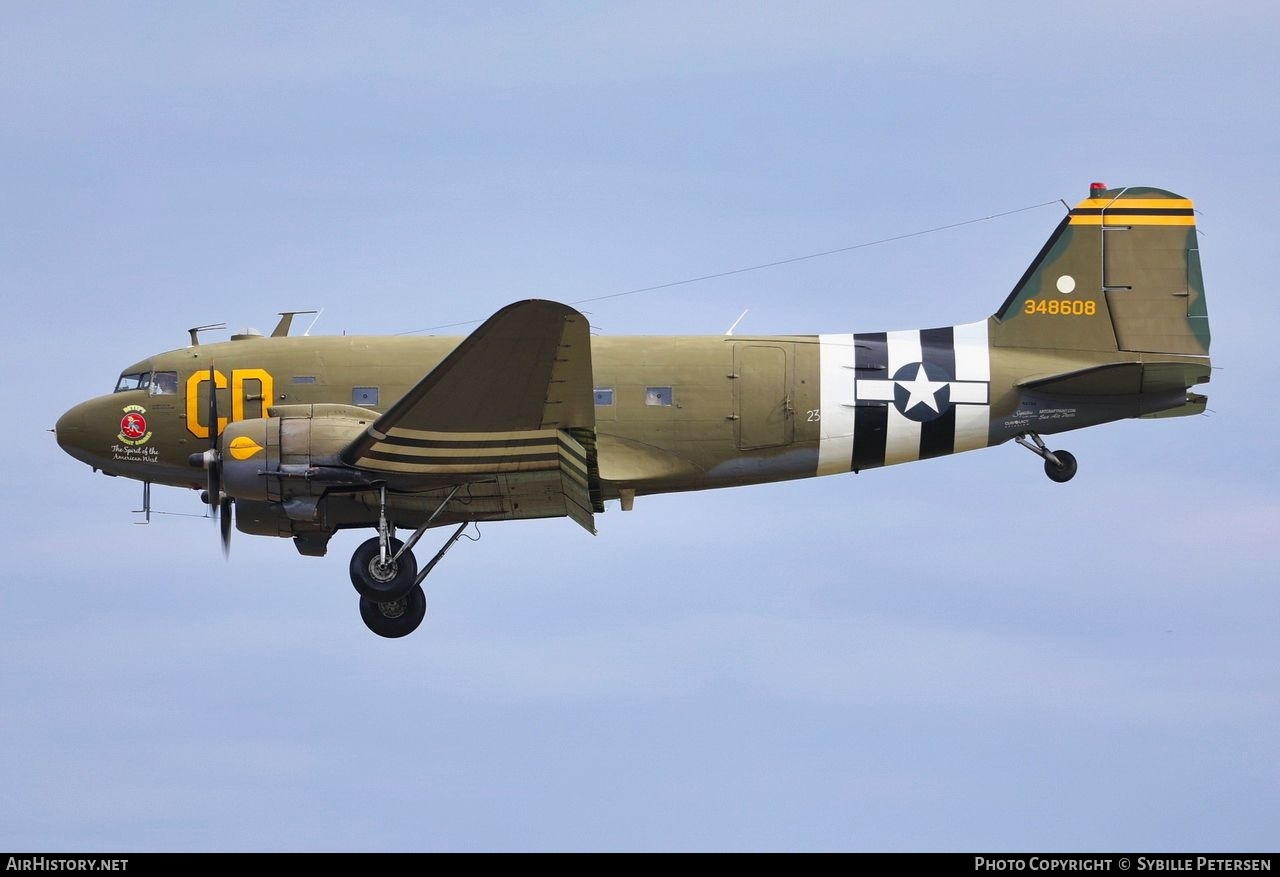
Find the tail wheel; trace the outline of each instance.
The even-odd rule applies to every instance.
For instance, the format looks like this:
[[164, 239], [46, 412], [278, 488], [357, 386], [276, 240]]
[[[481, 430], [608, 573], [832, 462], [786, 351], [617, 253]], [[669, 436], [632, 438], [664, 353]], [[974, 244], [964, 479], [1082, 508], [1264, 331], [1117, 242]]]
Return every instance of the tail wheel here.
[[1072, 453], [1060, 450], [1052, 452], [1061, 465], [1056, 465], [1049, 459], [1045, 459], [1044, 466], [1046, 474], [1053, 482], [1064, 483], [1072, 479], [1077, 472], [1078, 467], [1076, 459]]
[[401, 599], [410, 593], [417, 575], [417, 564], [412, 552], [406, 551], [396, 560], [391, 560], [404, 544], [394, 537], [389, 540], [386, 564], [382, 562], [379, 537], [373, 537], [361, 544], [353, 554], [350, 564], [350, 577], [355, 588], [361, 596], [375, 603], [390, 603]]
[[421, 623], [426, 613], [426, 598], [421, 586], [413, 586], [405, 596], [397, 600], [384, 602], [377, 602], [362, 596], [359, 602], [360, 613], [363, 621], [372, 632], [384, 638], [400, 638], [413, 632]]

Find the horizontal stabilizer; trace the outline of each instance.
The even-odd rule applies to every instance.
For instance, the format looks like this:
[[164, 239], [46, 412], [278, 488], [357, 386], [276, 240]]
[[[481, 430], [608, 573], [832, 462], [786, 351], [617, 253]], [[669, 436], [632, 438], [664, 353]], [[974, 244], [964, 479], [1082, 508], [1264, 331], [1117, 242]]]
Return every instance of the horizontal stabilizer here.
[[1144, 418], [1163, 418], [1197, 415], [1205, 413], [1207, 401], [1207, 396], [1188, 392], [1186, 402], [1182, 406], [1151, 413], [1140, 415]]
[[1190, 387], [1209, 380], [1209, 366], [1207, 361], [1202, 363], [1172, 362], [1135, 362], [1105, 364], [1084, 369], [1044, 376], [1034, 375], [1018, 382], [1017, 386], [1049, 395], [1078, 396], [1114, 396], [1162, 393]]

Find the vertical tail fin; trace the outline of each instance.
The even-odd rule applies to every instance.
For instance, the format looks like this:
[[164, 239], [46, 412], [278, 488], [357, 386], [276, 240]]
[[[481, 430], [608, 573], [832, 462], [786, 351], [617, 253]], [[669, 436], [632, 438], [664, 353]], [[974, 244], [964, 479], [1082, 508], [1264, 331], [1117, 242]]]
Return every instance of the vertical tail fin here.
[[1140, 187], [1109, 189], [1095, 182], [1088, 198], [1080, 202], [1062, 221], [992, 320], [992, 347], [1007, 347], [1201, 356], [1208, 355], [1210, 339], [1192, 201], [1164, 190]]

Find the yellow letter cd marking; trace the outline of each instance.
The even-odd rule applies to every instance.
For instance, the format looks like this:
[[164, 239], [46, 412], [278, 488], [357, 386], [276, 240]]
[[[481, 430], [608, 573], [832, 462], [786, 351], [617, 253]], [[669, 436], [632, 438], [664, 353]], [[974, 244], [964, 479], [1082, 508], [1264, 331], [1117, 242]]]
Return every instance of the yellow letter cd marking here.
[[[263, 368], [232, 369], [230, 383], [226, 375], [214, 369], [214, 385], [217, 390], [231, 388], [231, 417], [219, 416], [217, 426], [217, 434], [221, 434], [228, 422], [245, 420], [245, 400], [259, 401], [261, 406], [261, 416], [265, 418], [274, 390], [272, 375]], [[195, 371], [188, 379], [186, 386], [186, 418], [188, 431], [198, 438], [209, 438], [209, 426], [202, 419], [208, 407], [199, 404], [199, 393], [201, 385], [209, 382], [209, 370]], [[251, 395], [246, 393], [246, 381], [257, 381], [261, 392]]]

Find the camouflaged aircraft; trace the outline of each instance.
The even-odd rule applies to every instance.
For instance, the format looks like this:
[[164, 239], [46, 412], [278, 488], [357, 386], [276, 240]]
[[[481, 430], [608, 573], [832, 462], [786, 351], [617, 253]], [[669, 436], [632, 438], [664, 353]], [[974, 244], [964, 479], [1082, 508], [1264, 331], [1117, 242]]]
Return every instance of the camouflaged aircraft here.
[[[930, 329], [846, 334], [764, 336], [590, 337], [587, 318], [569, 306], [545, 300], [520, 301], [501, 309], [467, 337], [289, 337], [292, 314], [284, 314], [270, 337], [246, 331], [220, 343], [201, 343], [193, 329], [190, 346], [153, 356], [124, 369], [112, 393], [77, 405], [57, 421], [56, 440], [69, 454], [105, 474], [141, 480], [148, 512], [151, 483], [203, 489], [228, 547], [232, 522], [243, 533], [292, 538], [299, 553], [320, 557], [338, 529], [374, 527], [377, 533], [355, 550], [349, 567], [364, 624], [381, 637], [400, 637], [416, 630], [426, 611], [421, 583], [471, 522], [566, 516], [590, 532], [608, 500], [630, 511], [637, 497], [852, 472], [1016, 442], [1042, 457], [1048, 478], [1065, 483], [1077, 473], [1073, 455], [1047, 447], [1041, 436], [1128, 418], [1198, 415], [1207, 400], [1189, 389], [1210, 379], [1209, 333], [1192, 201], [1155, 188], [1108, 188], [1095, 182], [1088, 198], [1069, 211], [994, 315], [974, 323]], [[411, 551], [428, 529], [448, 525], [455, 531], [421, 570]]]

